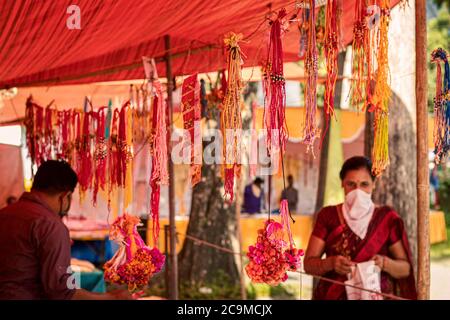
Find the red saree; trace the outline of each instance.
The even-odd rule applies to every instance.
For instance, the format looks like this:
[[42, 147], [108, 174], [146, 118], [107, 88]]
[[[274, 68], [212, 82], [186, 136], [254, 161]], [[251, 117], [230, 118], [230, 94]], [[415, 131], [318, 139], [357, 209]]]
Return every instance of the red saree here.
[[[312, 234], [320, 238], [326, 242], [325, 248], [325, 252], [328, 257], [339, 255], [346, 256], [354, 262], [362, 262], [370, 260], [377, 254], [386, 256], [390, 256], [389, 247], [399, 241], [401, 241], [407, 253], [409, 262], [412, 267], [412, 258], [406, 233], [403, 222], [399, 215], [392, 209], [386, 206], [376, 208], [371, 221], [369, 225], [366, 237], [362, 239], [355, 235], [345, 223], [340, 222], [338, 211], [338, 206], [330, 206], [322, 209], [318, 214], [314, 229]], [[393, 279], [389, 274], [382, 272], [381, 277], [381, 291], [384, 293], [393, 294], [408, 299], [417, 299], [414, 276], [412, 271], [406, 279]], [[322, 300], [347, 300], [345, 287], [340, 285], [321, 280], [316, 287], [313, 294], [313, 299]], [[346, 276], [340, 275], [333, 271], [323, 275], [324, 277], [343, 282], [347, 280]]]

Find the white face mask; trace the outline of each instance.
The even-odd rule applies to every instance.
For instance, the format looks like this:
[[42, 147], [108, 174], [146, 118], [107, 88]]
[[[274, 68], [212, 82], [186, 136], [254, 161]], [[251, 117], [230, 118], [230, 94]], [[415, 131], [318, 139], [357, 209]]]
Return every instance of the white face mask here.
[[362, 239], [364, 239], [367, 233], [367, 230], [375, 208], [375, 206], [371, 199], [371, 195], [359, 189], [355, 189], [347, 194], [343, 206], [343, 212], [344, 218], [352, 231]]

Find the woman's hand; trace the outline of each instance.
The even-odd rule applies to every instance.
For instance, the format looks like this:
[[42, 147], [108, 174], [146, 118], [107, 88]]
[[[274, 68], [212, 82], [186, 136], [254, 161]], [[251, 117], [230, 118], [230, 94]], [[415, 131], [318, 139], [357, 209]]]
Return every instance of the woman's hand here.
[[370, 260], [372, 260], [376, 263], [374, 264], [379, 267], [382, 272], [385, 268], [385, 261], [387, 258], [387, 257], [380, 255], [376, 255]]
[[352, 261], [347, 258], [343, 256], [334, 256], [330, 258], [332, 262], [333, 268], [334, 271], [341, 275], [346, 275], [351, 272], [351, 268], [354, 264]]

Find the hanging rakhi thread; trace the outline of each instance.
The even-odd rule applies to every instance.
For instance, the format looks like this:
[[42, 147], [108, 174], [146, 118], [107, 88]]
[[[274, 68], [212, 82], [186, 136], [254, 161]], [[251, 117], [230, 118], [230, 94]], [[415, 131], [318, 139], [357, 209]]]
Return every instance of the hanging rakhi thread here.
[[33, 164], [40, 165], [43, 160], [43, 148], [42, 150], [43, 142], [43, 119], [44, 109], [33, 102], [31, 95], [27, 100], [26, 105], [25, 119], [26, 133], [28, 152], [30, 157]]
[[326, 133], [329, 128], [330, 117], [334, 116], [334, 102], [335, 88], [338, 70], [338, 61], [339, 41], [338, 37], [340, 33], [337, 22], [339, 10], [338, 9], [338, 0], [327, 0], [326, 13], [325, 41], [324, 45], [327, 73], [324, 101], [324, 110], [326, 117], [326, 126], [322, 136], [321, 147]]
[[241, 68], [243, 63], [242, 59], [243, 55], [239, 46], [239, 42], [243, 39], [243, 35], [230, 32], [225, 37], [224, 41], [227, 51], [228, 76], [227, 87], [223, 103], [223, 107], [221, 115], [221, 128], [223, 136], [223, 153], [224, 161], [223, 172], [225, 196], [229, 196], [231, 202], [233, 201], [234, 185], [234, 177], [240, 178], [240, 134], [242, 129], [241, 106], [241, 92], [243, 85]]
[[108, 144], [109, 151], [108, 164], [108, 171], [109, 175], [108, 184], [108, 210], [111, 210], [111, 201], [112, 195], [115, 190], [119, 185], [119, 176], [121, 175], [119, 169], [119, 164], [120, 158], [119, 153], [120, 153], [118, 133], [118, 127], [120, 115], [120, 111], [116, 108], [112, 113], [112, 123], [111, 121], [110, 132], [105, 129], [106, 135], [109, 135]]
[[[77, 173], [79, 181], [80, 199], [83, 199], [86, 192], [91, 186], [92, 179], [93, 173], [93, 168], [92, 161], [93, 159], [91, 151], [91, 121], [94, 121], [94, 112], [85, 112], [81, 115], [83, 116], [82, 123], [82, 134], [79, 138], [80, 143], [79, 154], [80, 165]], [[81, 133], [81, 130], [78, 131]]]
[[[431, 53], [431, 62], [435, 63], [437, 72], [436, 79], [436, 88], [434, 100], [434, 131], [433, 133], [435, 149], [434, 151], [435, 155], [435, 163], [438, 164], [443, 162], [447, 157], [450, 150], [450, 71], [447, 52], [443, 48], [438, 48]], [[442, 75], [441, 63], [444, 63], [444, 75]]]
[[285, 81], [283, 69], [283, 53], [281, 37], [282, 35], [282, 20], [286, 15], [286, 11], [283, 7], [278, 14], [275, 20], [271, 22], [271, 28], [268, 49], [268, 55], [264, 71], [263, 82], [265, 97], [264, 115], [263, 126], [266, 131], [267, 137], [266, 143], [269, 156], [273, 153], [284, 152], [288, 135], [285, 116], [286, 102], [286, 98]]
[[388, 33], [390, 16], [389, 1], [387, 0], [383, 0], [380, 7], [381, 12], [379, 36], [380, 40], [377, 55], [377, 60], [378, 66], [376, 78], [375, 91], [373, 97], [373, 103], [375, 114], [375, 120], [374, 141], [372, 153], [372, 160], [373, 164], [372, 171], [375, 176], [380, 176], [389, 164], [389, 153], [388, 122], [388, 105], [391, 94], [391, 90], [388, 81], [389, 74], [388, 57]]
[[95, 170], [95, 176], [93, 194], [93, 204], [95, 205], [97, 202], [97, 194], [100, 189], [105, 191], [107, 181], [106, 176], [107, 158], [108, 150], [105, 138], [105, 128], [107, 107], [101, 107], [96, 114], [97, 118], [97, 123], [96, 142], [94, 154]]
[[200, 86], [197, 77], [197, 73], [184, 80], [182, 87], [182, 93], [181, 104], [183, 116], [184, 129], [188, 131], [190, 140], [186, 142], [185, 146], [190, 148], [190, 178], [192, 187], [201, 181], [202, 154], [201, 143], [199, 149], [198, 146], [200, 140], [201, 142], [201, 136], [196, 136], [200, 130], [201, 109], [200, 102]]
[[368, 30], [365, 17], [366, 11], [365, 0], [356, 0], [355, 9], [355, 20], [353, 28], [352, 57], [352, 71], [351, 94], [351, 103], [357, 110], [361, 110], [365, 99], [365, 86], [366, 82], [365, 78], [366, 70], [366, 56], [367, 52], [365, 52], [368, 33]]
[[317, 89], [318, 67], [318, 55], [316, 43], [315, 24], [315, 0], [309, 0], [309, 7], [310, 7], [308, 23], [308, 46], [305, 61], [305, 69], [307, 77], [307, 80], [305, 92], [305, 119], [304, 138], [303, 143], [307, 144], [307, 151], [312, 150], [313, 152], [314, 142], [319, 132], [316, 119], [317, 103], [317, 94], [316, 96]]
[[152, 165], [150, 183], [152, 191], [151, 192], [151, 210], [153, 233], [153, 238], [154, 246], [157, 248], [159, 236], [159, 214], [160, 192], [160, 185], [169, 185], [168, 164], [167, 124], [166, 105], [163, 94], [162, 85], [156, 78], [153, 82], [154, 97], [153, 102], [152, 135], [151, 144]]

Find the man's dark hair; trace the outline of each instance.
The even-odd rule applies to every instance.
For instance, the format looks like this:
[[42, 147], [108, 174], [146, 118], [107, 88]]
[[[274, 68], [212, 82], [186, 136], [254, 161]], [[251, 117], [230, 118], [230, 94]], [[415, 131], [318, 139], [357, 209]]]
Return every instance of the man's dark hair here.
[[342, 181], [345, 177], [348, 171], [361, 169], [362, 168], [366, 169], [370, 175], [373, 181], [376, 179], [375, 175], [373, 175], [372, 170], [372, 163], [370, 159], [366, 157], [360, 156], [355, 156], [350, 158], [345, 161], [340, 172], [340, 178]]
[[264, 180], [259, 177], [256, 177], [253, 182], [255, 185], [262, 186], [260, 185], [264, 183]]
[[39, 166], [39, 167], [33, 181], [32, 190], [41, 191], [50, 194], [55, 194], [61, 192], [65, 192], [69, 191], [73, 192], [76, 186], [78, 181], [77, 176], [75, 172], [67, 162], [59, 160], [47, 160]]

